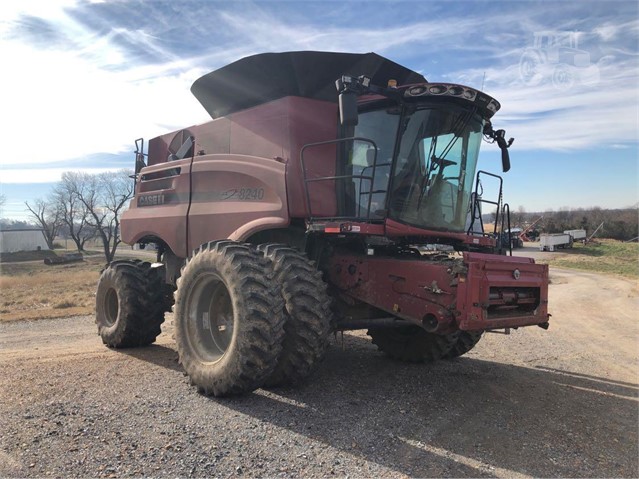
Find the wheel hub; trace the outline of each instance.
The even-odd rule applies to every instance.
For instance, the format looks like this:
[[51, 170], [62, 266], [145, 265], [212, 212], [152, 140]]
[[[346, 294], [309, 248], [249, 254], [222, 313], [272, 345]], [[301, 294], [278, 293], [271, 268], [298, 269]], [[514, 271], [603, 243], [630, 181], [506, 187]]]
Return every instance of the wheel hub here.
[[199, 280], [193, 290], [192, 307], [189, 313], [189, 320], [188, 324], [189, 332], [188, 336], [192, 346], [201, 361], [206, 362], [214, 362], [219, 360], [225, 353], [231, 343], [234, 331], [234, 315], [232, 301], [226, 286], [217, 275], [206, 275]]
[[107, 324], [107, 326], [112, 326], [116, 321], [118, 316], [119, 308], [119, 304], [117, 292], [114, 288], [110, 288], [106, 293], [105, 298], [105, 309], [104, 307], [105, 315], [105, 321]]

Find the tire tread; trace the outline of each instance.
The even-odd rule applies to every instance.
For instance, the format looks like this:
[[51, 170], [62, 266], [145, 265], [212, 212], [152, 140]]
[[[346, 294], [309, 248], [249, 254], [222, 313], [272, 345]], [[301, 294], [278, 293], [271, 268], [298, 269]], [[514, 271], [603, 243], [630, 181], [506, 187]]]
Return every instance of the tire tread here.
[[286, 321], [284, 327], [286, 333], [281, 354], [274, 372], [266, 381], [266, 386], [280, 386], [298, 383], [307, 378], [323, 357], [330, 333], [332, 313], [330, 306], [331, 300], [327, 292], [327, 286], [315, 265], [306, 255], [287, 245], [276, 243], [266, 243], [257, 247], [273, 265], [276, 281], [281, 289], [281, 294], [284, 300]]

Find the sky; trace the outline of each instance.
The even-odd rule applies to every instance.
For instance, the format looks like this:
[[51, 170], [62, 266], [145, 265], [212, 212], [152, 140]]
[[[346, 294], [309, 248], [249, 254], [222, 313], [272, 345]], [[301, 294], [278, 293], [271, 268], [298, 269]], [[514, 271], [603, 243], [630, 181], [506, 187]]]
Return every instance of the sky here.
[[[2, 142], [0, 189], [6, 200], [0, 217], [26, 219], [24, 202], [47, 196], [64, 171], [99, 172], [133, 167], [134, 139], [149, 138], [211, 119], [190, 92], [190, 85], [203, 74], [255, 53], [307, 50], [377, 53], [423, 74], [431, 82], [454, 82], [478, 88], [498, 99], [503, 107], [492, 122], [516, 139], [510, 151], [512, 170], [504, 175], [504, 197], [513, 210], [539, 211], [589, 207], [620, 208], [635, 206], [639, 201], [639, 4], [635, 1], [414, 1], [244, 1], [165, 0], [105, 1], [59, 0], [6, 0], [0, 3], [0, 127]], [[495, 145], [483, 144], [479, 168], [500, 173], [500, 152]], [[535, 39], [560, 38], [565, 46], [558, 57], [544, 45], [536, 49]]]

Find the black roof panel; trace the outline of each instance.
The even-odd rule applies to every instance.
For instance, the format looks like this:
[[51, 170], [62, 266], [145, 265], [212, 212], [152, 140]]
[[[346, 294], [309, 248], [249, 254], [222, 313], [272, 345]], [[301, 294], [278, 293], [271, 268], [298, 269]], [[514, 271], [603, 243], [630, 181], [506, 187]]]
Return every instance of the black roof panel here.
[[385, 86], [389, 79], [396, 79], [399, 85], [413, 83], [423, 83], [427, 81], [422, 75], [374, 53], [361, 54], [306, 51], [299, 52], [265, 53], [246, 57], [203, 76], [193, 83], [191, 91], [213, 119], [287, 96], [298, 96], [336, 102], [338, 98], [335, 81], [343, 75], [361, 76], [365, 75], [371, 78], [374, 85]]

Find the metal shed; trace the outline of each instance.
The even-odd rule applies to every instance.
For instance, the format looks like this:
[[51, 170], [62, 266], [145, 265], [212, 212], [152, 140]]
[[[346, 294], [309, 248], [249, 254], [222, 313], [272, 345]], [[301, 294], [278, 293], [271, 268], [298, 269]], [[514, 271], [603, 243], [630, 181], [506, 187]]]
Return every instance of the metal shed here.
[[13, 230], [0, 230], [0, 253], [9, 253], [21, 251], [26, 251], [47, 250], [49, 249], [41, 229], [15, 229]]

